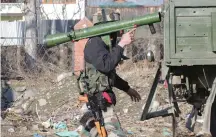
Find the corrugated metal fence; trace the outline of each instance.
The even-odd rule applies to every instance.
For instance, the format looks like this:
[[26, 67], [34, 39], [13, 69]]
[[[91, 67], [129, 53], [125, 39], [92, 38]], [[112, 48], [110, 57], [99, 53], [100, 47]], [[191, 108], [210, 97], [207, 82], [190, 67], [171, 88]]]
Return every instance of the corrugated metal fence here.
[[[1, 21], [1, 42], [0, 40], [1, 46], [20, 46], [25, 45], [24, 40], [25, 37], [26, 23], [22, 21], [17, 21], [11, 22], [5, 21]], [[67, 32], [71, 31], [71, 28], [69, 27], [73, 27], [76, 24], [77, 20], [41, 20], [37, 28], [38, 36], [37, 38], [36, 38], [31, 37], [26, 39], [35, 39], [39, 40], [37, 42], [38, 44], [42, 44], [44, 36], [48, 35], [49, 34], [59, 33], [63, 32]]]
[[6, 46], [19, 45], [23, 45], [23, 41], [22, 39], [18, 39], [18, 37], [22, 38], [23, 37], [23, 33], [24, 23], [22, 22], [15, 22], [1, 21], [1, 46]]

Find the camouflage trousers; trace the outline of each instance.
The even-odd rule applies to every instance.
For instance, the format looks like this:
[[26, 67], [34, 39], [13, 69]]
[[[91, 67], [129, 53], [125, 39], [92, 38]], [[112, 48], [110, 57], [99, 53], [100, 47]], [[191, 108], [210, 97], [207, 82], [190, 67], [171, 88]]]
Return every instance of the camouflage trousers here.
[[[123, 131], [121, 127], [120, 123], [115, 113], [114, 114], [114, 110], [112, 106], [110, 107], [108, 107], [106, 112], [102, 112], [103, 114], [104, 119], [105, 127], [107, 133], [107, 137], [126, 137], [126, 135]], [[90, 132], [87, 131], [83, 128], [80, 134], [81, 137], [99, 137], [99, 135], [98, 135], [96, 127], [93, 127], [90, 131]]]

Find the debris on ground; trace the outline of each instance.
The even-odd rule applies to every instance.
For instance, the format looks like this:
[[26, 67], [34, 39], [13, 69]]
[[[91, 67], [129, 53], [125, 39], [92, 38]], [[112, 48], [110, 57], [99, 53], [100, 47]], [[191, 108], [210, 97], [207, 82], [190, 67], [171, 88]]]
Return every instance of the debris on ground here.
[[[67, 136], [72, 137], [76, 137], [81, 129], [79, 122], [81, 115], [85, 108], [78, 100], [78, 95], [79, 95], [76, 83], [76, 79], [72, 77], [70, 73], [64, 73], [57, 76], [57, 81], [48, 83], [41, 81], [41, 83], [33, 84], [36, 86], [26, 86], [29, 85], [28, 81], [16, 81], [8, 82], [9, 84], [2, 87], [2, 110], [1, 115], [2, 137], [25, 137], [29, 136], [40, 137], [62, 137]], [[141, 114], [144, 108], [156, 71], [155, 64], [148, 65], [144, 65], [145, 62], [141, 61], [136, 63], [126, 62], [119, 67], [117, 73], [130, 84], [130, 86], [137, 90], [141, 94], [142, 100], [139, 102], [132, 102], [127, 94], [115, 88], [114, 89], [117, 99], [117, 103], [114, 109], [121, 123], [122, 127], [128, 134], [128, 136], [139, 137], [168, 137], [172, 135], [172, 117], [159, 117], [143, 121], [140, 121]], [[178, 119], [178, 130], [177, 130], [179, 137], [185, 137], [189, 136], [188, 129], [185, 127], [187, 118], [185, 116], [191, 112], [192, 106], [184, 103], [180, 103], [180, 108], [182, 111], [181, 115]], [[155, 101], [152, 106], [153, 110], [168, 103], [168, 94], [166, 84], [162, 82], [157, 88], [155, 92], [159, 93], [155, 96]], [[198, 127], [193, 133], [198, 133], [199, 129]], [[201, 125], [201, 118], [197, 125]], [[57, 83], [61, 82], [61, 84]]]
[[77, 132], [73, 131], [61, 131], [63, 132], [59, 132], [55, 134], [58, 135], [60, 137], [79, 137], [79, 134]]

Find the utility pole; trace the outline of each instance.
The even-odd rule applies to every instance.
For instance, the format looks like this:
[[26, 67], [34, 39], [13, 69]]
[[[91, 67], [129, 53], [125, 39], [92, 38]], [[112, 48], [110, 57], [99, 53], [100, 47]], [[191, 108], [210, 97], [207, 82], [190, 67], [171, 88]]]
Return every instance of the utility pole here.
[[36, 3], [37, 0], [25, 0], [25, 29], [26, 27], [25, 34], [25, 54], [26, 52], [25, 61], [26, 65], [29, 70], [33, 71], [37, 68], [34, 66], [36, 66], [37, 52], [37, 26]]

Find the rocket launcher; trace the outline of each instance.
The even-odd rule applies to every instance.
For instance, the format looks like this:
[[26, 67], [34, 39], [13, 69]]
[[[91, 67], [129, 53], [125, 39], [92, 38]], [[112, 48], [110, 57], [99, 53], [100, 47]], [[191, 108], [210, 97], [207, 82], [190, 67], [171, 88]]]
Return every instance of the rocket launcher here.
[[150, 14], [148, 14], [143, 16], [137, 17], [133, 19], [116, 21], [112, 22], [105, 23], [94, 26], [91, 27], [73, 31], [68, 33], [59, 33], [55, 34], [47, 35], [44, 40], [44, 47], [45, 45], [48, 49], [49, 48], [72, 41], [77, 41], [81, 39], [89, 38], [91, 37], [100, 36], [123, 30], [127, 30], [132, 28], [141, 26], [145, 25], [149, 25], [151, 33], [154, 34], [155, 32], [155, 30], [153, 24], [161, 21], [161, 14], [158, 12]]

